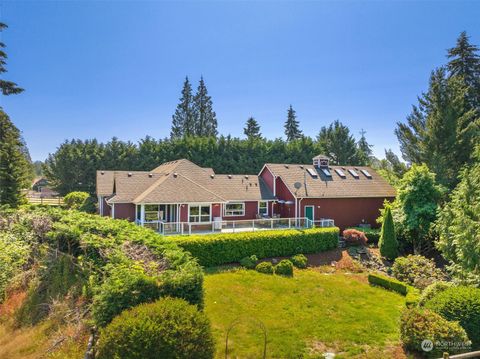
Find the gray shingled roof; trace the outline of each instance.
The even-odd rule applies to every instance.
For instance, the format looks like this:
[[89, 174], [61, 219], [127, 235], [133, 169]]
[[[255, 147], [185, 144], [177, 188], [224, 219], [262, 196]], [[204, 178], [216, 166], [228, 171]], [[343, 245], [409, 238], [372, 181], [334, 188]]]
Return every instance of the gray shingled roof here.
[[[265, 166], [276, 176], [281, 178], [289, 189], [296, 197], [301, 198], [309, 197], [312, 198], [355, 198], [378, 197], [394, 197], [396, 194], [395, 189], [370, 167], [358, 166], [329, 166], [331, 177], [326, 176], [323, 172], [312, 165], [290, 164], [266, 164]], [[358, 178], [353, 177], [349, 172], [349, 169], [355, 170], [358, 174]], [[367, 170], [372, 178], [367, 178], [360, 170]], [[312, 177], [307, 170], [308, 168], [317, 174], [317, 177]], [[345, 175], [344, 179], [334, 169], [340, 169]], [[294, 185], [298, 181], [301, 185], [301, 189], [296, 189]]]

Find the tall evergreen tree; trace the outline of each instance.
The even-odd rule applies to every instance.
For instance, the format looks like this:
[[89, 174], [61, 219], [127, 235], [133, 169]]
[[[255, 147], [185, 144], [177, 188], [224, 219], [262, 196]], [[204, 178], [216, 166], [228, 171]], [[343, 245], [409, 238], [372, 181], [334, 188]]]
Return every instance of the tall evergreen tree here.
[[393, 217], [391, 212], [390, 205], [387, 205], [384, 212], [379, 242], [378, 244], [381, 256], [386, 258], [390, 260], [394, 260], [398, 255], [398, 243], [395, 232]]
[[171, 138], [180, 138], [186, 136], [193, 136], [195, 133], [195, 127], [196, 117], [193, 102], [192, 88], [190, 83], [188, 77], [186, 77], [184, 83], [181, 94], [182, 95], [179, 101], [180, 101], [172, 118]]
[[358, 142], [357, 143], [357, 154], [358, 164], [361, 165], [365, 166], [370, 164], [373, 151], [372, 153], [372, 148], [373, 146], [368, 143], [366, 137], [365, 138], [366, 131], [362, 129], [360, 132], [361, 136]]
[[246, 125], [244, 129], [244, 133], [247, 137], [249, 139], [256, 139], [261, 138], [260, 126], [256, 120], [252, 117], [251, 117], [247, 120]]
[[202, 75], [198, 85], [197, 91], [193, 99], [193, 106], [195, 118], [194, 133], [196, 136], [205, 137], [215, 137], [218, 135], [216, 114], [213, 110], [213, 105], [211, 97], [208, 93], [204, 80]]
[[317, 138], [320, 153], [324, 153], [331, 158], [332, 164], [345, 165], [358, 165], [357, 149], [355, 140], [348, 127], [344, 125], [338, 120], [335, 121], [327, 127], [323, 126]]
[[22, 203], [24, 199], [22, 191], [30, 186], [31, 165], [27, 160], [24, 152], [24, 145], [21, 139], [20, 132], [10, 120], [7, 114], [0, 108], [0, 204], [15, 207]]
[[432, 72], [428, 91], [420, 96], [418, 106], [413, 106], [412, 112], [407, 118], [407, 123], [398, 123], [395, 132], [397, 136], [404, 159], [415, 164], [426, 163], [431, 170], [437, 174], [440, 183], [450, 188], [454, 187], [457, 182], [458, 173], [464, 164], [470, 163], [474, 144], [480, 142], [480, 120], [473, 109], [468, 105], [466, 95], [468, 91], [460, 77], [454, 77], [447, 78], [445, 68], [440, 68]]
[[287, 119], [284, 126], [285, 130], [285, 134], [287, 139], [287, 142], [297, 139], [301, 138], [303, 136], [302, 132], [299, 127], [299, 122], [296, 117], [296, 113], [293, 109], [291, 104], [290, 106], [287, 113]]
[[448, 50], [448, 54], [447, 56], [450, 60], [447, 66], [451, 76], [460, 77], [465, 85], [468, 89], [467, 97], [470, 106], [480, 112], [480, 63], [479, 48], [469, 42], [469, 38], [464, 30], [460, 35], [457, 40], [456, 46]]
[[[24, 90], [17, 85], [17, 84], [13, 82], [0, 79], [0, 88], [3, 94], [3, 95], [7, 95], [16, 94], [23, 92]], [[6, 47], [4, 43], [0, 41], [0, 75], [7, 72], [5, 65], [6, 65], [7, 54], [3, 49]], [[0, 34], [4, 29], [8, 27], [6, 24], [0, 22]]]

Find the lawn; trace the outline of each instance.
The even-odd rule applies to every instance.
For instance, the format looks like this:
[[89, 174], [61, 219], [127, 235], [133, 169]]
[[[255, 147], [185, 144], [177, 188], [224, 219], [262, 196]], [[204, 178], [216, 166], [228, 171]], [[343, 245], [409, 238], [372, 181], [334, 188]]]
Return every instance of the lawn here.
[[239, 270], [207, 275], [205, 279], [206, 305], [205, 310], [211, 321], [217, 345], [217, 358], [225, 358], [225, 338], [227, 330], [236, 319], [240, 318], [239, 324], [232, 329], [229, 341], [229, 358], [261, 358], [263, 337], [258, 320], [267, 328], [267, 358], [323, 358], [322, 352], [336, 352], [336, 358], [355, 357], [382, 358], [395, 358], [404, 355], [399, 347], [398, 320], [406, 299], [395, 293], [372, 287], [366, 281], [365, 274], [352, 274], [342, 273], [328, 274], [312, 269], [296, 271], [293, 278], [265, 275], [253, 271]]

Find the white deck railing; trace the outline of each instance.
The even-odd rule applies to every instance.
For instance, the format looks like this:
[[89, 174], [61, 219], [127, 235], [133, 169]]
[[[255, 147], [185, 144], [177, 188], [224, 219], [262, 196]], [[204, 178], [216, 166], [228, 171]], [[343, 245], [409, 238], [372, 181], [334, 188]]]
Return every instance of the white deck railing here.
[[[198, 234], [224, 233], [233, 233], [253, 231], [269, 230], [295, 228], [329, 227], [334, 226], [334, 221], [330, 219], [323, 219], [315, 222], [305, 217], [297, 218], [272, 218], [245, 220], [222, 220], [198, 223], [194, 222], [175, 222], [153, 221], [147, 221], [143, 223], [144, 226], [152, 229], [164, 235], [168, 235], [179, 234], [183, 235]], [[137, 224], [141, 224], [138, 220]]]

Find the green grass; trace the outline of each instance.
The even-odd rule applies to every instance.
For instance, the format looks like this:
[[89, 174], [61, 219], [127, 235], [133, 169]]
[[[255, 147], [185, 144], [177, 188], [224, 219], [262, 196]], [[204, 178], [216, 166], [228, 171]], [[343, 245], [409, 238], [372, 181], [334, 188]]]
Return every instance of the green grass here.
[[326, 351], [333, 351], [337, 354], [336, 358], [349, 357], [387, 358], [395, 357], [393, 351], [399, 342], [398, 322], [401, 310], [405, 307], [405, 298], [398, 294], [368, 285], [364, 274], [356, 275], [339, 273], [331, 275], [309, 270], [296, 270], [293, 278], [261, 274], [254, 271], [236, 270], [207, 275], [205, 279], [206, 305], [205, 310], [212, 322], [213, 331], [217, 342], [217, 358], [225, 358], [225, 336], [228, 329], [237, 318], [241, 318], [239, 324], [232, 329], [229, 341], [229, 358], [260, 358], [262, 351], [262, 332], [257, 321], [261, 321], [265, 325], [267, 332], [267, 358], [322, 358], [321, 354]]

